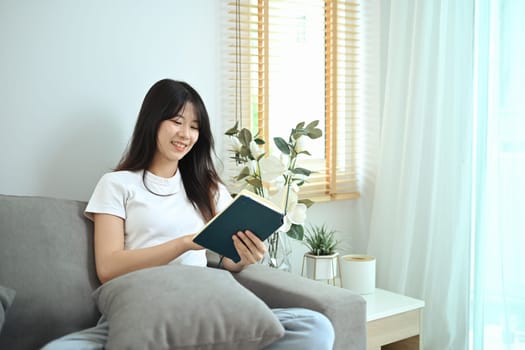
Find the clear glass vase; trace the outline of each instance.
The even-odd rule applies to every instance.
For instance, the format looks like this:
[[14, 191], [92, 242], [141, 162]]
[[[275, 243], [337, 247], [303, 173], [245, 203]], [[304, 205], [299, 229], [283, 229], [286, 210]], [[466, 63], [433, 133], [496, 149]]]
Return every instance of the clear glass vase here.
[[291, 272], [291, 255], [292, 251], [291, 246], [290, 237], [284, 232], [277, 231], [270, 236], [267, 240], [267, 251], [262, 261], [262, 263], [270, 267], [289, 272]]

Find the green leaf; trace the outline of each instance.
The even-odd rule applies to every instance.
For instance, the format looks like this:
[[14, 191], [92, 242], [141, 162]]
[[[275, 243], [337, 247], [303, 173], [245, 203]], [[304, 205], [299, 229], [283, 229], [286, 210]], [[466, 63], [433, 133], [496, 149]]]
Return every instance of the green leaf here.
[[256, 178], [249, 178], [251, 179], [247, 179], [246, 182], [255, 188], [262, 188], [262, 183], [260, 179]]
[[294, 129], [291, 135], [293, 139], [298, 140], [301, 136], [306, 135], [306, 133], [304, 129]]
[[244, 157], [248, 157], [252, 155], [251, 154], [250, 150], [248, 146], [242, 145], [239, 154], [240, 152], [240, 155]]
[[315, 226], [311, 225], [304, 236], [304, 243], [313, 254], [318, 255], [330, 255], [334, 253], [339, 243], [340, 242], [335, 239], [334, 235], [336, 231], [328, 228], [324, 224], [321, 226]]
[[256, 144], [261, 145], [265, 144], [265, 141], [264, 140], [259, 138], [255, 138], [254, 141]]
[[298, 203], [302, 203], [302, 204], [306, 205], [307, 208], [309, 208], [315, 203], [312, 200], [308, 199], [302, 199], [298, 201]]
[[299, 123], [298, 123], [296, 127], [296, 129], [303, 129], [305, 124], [305, 122], [303, 121]]
[[319, 120], [315, 120], [313, 121], [307, 125], [305, 129], [307, 129], [307, 130], [315, 128], [319, 123]]
[[307, 134], [311, 139], [315, 139], [321, 137], [322, 135], [322, 130], [318, 128], [317, 128], [310, 130]]
[[294, 239], [302, 241], [304, 236], [304, 229], [302, 225], [292, 224], [290, 229], [287, 233], [288, 236]]
[[244, 128], [239, 132], [239, 139], [242, 145], [247, 147], [248, 149], [250, 144], [250, 143], [252, 140], [252, 135], [250, 131], [248, 129]]
[[248, 167], [244, 167], [239, 174], [235, 179], [238, 181], [241, 180], [250, 175], [250, 172]]
[[291, 171], [294, 172], [292, 173], [304, 175], [306, 176], [310, 176], [311, 172], [310, 170], [304, 168], [298, 167], [297, 167]]
[[290, 149], [288, 144], [283, 138], [279, 137], [275, 137], [274, 140], [274, 142], [278, 149], [283, 153], [287, 155], [291, 154], [290, 153]]
[[296, 153], [299, 154], [304, 154], [310, 156], [312, 155], [306, 150]]
[[226, 131], [225, 134], [225, 135], [232, 136], [238, 133], [238, 122], [236, 122], [234, 126]]

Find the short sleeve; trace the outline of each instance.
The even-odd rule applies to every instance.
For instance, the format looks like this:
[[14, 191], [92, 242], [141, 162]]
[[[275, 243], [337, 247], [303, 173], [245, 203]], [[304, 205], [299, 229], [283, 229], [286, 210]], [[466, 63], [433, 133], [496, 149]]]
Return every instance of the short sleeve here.
[[117, 180], [116, 173], [107, 173], [99, 180], [89, 201], [84, 213], [89, 219], [93, 220], [93, 214], [97, 213], [100, 214], [109, 214], [117, 216], [123, 219], [126, 219], [125, 201], [126, 191], [122, 182]]

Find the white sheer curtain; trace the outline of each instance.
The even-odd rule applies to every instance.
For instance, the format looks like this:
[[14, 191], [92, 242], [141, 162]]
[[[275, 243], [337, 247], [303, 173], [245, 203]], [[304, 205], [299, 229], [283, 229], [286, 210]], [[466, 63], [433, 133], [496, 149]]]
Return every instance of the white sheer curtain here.
[[525, 238], [525, 43], [525, 2], [505, 0], [478, 0], [476, 10], [476, 55], [475, 86], [476, 90], [475, 169], [473, 180], [473, 202], [475, 206], [473, 212], [473, 250], [472, 321], [471, 325], [472, 349], [525, 349], [525, 280], [524, 276], [525, 260], [524, 256]]
[[400, 2], [381, 2], [387, 28], [381, 33], [388, 33], [384, 43], [384, 86], [381, 137], [375, 193], [372, 208], [368, 252], [377, 257], [377, 286], [425, 300], [426, 304], [423, 317], [424, 349], [463, 349], [467, 347], [469, 285], [472, 148], [472, 108], [474, 0], [408, 0]]

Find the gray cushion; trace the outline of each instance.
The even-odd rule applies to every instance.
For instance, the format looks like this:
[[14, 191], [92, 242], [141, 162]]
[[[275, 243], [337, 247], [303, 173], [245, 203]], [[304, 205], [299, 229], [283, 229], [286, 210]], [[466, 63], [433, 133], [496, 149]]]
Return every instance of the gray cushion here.
[[1, 332], [4, 322], [7, 311], [11, 305], [15, 296], [15, 291], [9, 288], [0, 285], [0, 332]]
[[121, 276], [102, 285], [93, 295], [102, 313], [109, 319], [109, 332], [107, 349], [196, 349], [235, 350], [258, 349], [281, 337], [284, 333], [282, 326], [274, 314], [263, 302], [237, 282], [228, 271], [200, 267], [177, 265], [169, 265], [140, 270]]
[[0, 349], [36, 349], [53, 339], [71, 332], [87, 328], [95, 325], [100, 315], [91, 296], [92, 292], [100, 285], [96, 276], [93, 252], [93, 225], [82, 215], [86, 204], [78, 201], [33, 197], [0, 195], [0, 284], [16, 290], [16, 298], [9, 310], [0, 338]]

